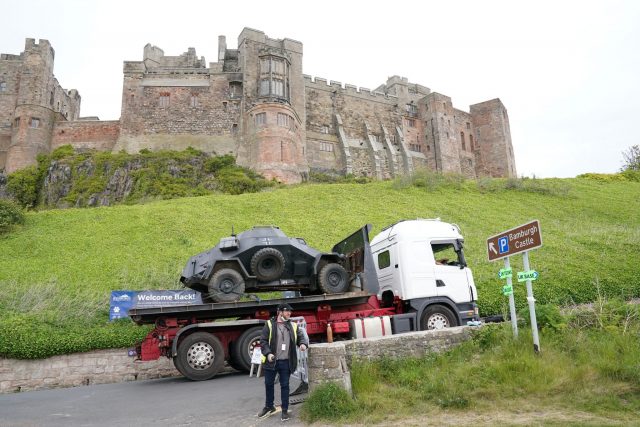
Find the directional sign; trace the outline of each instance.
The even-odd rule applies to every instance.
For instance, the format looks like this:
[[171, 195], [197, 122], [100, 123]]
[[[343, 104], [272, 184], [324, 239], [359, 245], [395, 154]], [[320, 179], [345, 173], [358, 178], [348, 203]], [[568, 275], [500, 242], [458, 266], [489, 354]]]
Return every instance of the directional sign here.
[[524, 282], [528, 280], [534, 281], [537, 280], [537, 279], [539, 275], [537, 271], [533, 270], [529, 270], [529, 271], [522, 272], [518, 272], [517, 274], [518, 280], [518, 282]]
[[504, 285], [502, 289], [503, 293], [503, 295], [507, 296], [513, 294], [513, 286], [511, 285]]
[[542, 241], [540, 227], [538, 219], [533, 221], [503, 232], [493, 236], [487, 239], [487, 246], [488, 260], [492, 261], [522, 252], [537, 248], [542, 246]]
[[502, 268], [504, 269], [500, 269], [498, 273], [498, 277], [501, 279], [505, 279], [513, 277], [512, 276], [512, 269], [510, 268]]

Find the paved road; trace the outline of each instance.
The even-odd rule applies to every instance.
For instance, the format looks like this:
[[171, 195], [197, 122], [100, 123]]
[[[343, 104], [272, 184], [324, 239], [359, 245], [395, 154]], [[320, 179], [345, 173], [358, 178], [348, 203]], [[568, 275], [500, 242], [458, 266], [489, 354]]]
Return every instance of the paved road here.
[[[191, 426], [255, 426], [264, 427], [285, 425], [290, 427], [303, 425], [298, 418], [301, 405], [291, 405], [292, 419], [284, 423], [280, 421], [279, 413], [263, 420], [257, 419], [256, 414], [264, 404], [264, 379], [249, 378], [246, 374], [229, 373], [220, 375], [210, 381], [194, 382], [181, 378], [174, 378], [88, 386], [0, 395], [0, 426]], [[278, 387], [276, 383], [276, 402], [279, 402]]]

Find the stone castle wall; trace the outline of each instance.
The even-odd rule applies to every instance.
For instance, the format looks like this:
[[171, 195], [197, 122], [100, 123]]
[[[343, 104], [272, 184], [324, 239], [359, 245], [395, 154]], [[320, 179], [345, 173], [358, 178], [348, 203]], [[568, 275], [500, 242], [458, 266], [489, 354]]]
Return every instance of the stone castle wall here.
[[[337, 175], [352, 174], [387, 179], [423, 168], [458, 173], [470, 178], [481, 176], [517, 176], [506, 109], [498, 99], [472, 105], [469, 112], [454, 108], [451, 98], [395, 75], [373, 90], [302, 74], [303, 43], [289, 39], [271, 39], [261, 31], [245, 28], [238, 37], [238, 49], [227, 49], [225, 36], [220, 36], [217, 62], [207, 63], [191, 48], [179, 56], [168, 56], [157, 46], [145, 45], [142, 61], [125, 61], [121, 116], [118, 131], [115, 122], [69, 125], [78, 122], [80, 98], [77, 92], [63, 90], [53, 76], [53, 50], [45, 39], [38, 45], [29, 38], [21, 55], [2, 54], [0, 69], [0, 166], [9, 172], [33, 163], [38, 153], [45, 153], [62, 144], [69, 143], [77, 147], [132, 152], [166, 149], [181, 150], [190, 146], [210, 153], [235, 155], [238, 164], [252, 168], [270, 178], [292, 183], [307, 179], [310, 171]], [[33, 117], [38, 117], [38, 127], [29, 126]]]

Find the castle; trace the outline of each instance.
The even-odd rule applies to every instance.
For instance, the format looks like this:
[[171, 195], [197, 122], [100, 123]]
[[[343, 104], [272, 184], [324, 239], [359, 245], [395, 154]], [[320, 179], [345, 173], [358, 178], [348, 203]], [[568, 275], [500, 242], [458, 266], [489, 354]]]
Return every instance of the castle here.
[[53, 75], [54, 51], [47, 40], [28, 39], [21, 55], [5, 54], [0, 55], [0, 170], [10, 173], [35, 163], [37, 154], [49, 153], [59, 146], [69, 144], [80, 150], [85, 149], [137, 152], [142, 149], [184, 149], [190, 146], [209, 153], [235, 155], [238, 164], [252, 168], [267, 177], [290, 183], [303, 181], [313, 172], [367, 176], [383, 179], [409, 173], [419, 168], [458, 173], [470, 178], [483, 176], [512, 177], [517, 176], [506, 108], [498, 98], [472, 105], [468, 113], [453, 107], [451, 98], [395, 75], [374, 90], [308, 76], [302, 73], [303, 45], [292, 39], [271, 39], [261, 31], [245, 28], [238, 37], [238, 49], [227, 49], [225, 36], [219, 36], [217, 62], [206, 63], [204, 57], [198, 58], [194, 48], [179, 56], [165, 56], [162, 50], [149, 44], [144, 47], [143, 61], [125, 61], [120, 121], [102, 121], [95, 117], [79, 117], [81, 98], [77, 90], [64, 90]]

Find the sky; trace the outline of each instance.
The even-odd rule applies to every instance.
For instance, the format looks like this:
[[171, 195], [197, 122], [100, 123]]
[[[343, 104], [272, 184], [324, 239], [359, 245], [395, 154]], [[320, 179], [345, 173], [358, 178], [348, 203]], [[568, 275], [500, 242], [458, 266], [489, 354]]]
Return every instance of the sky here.
[[150, 43], [162, 49], [167, 56], [177, 56], [194, 47], [198, 56], [204, 56], [207, 63], [217, 61], [218, 35], [226, 35], [228, 49], [237, 48], [237, 37], [245, 26], [262, 31], [272, 39], [289, 38], [303, 42], [303, 73], [374, 90], [395, 74], [451, 97], [454, 107], [469, 112], [469, 105], [499, 97], [507, 108], [518, 175], [530, 177], [572, 177], [586, 172], [615, 173], [622, 167], [622, 152], [640, 141], [635, 121], [640, 119], [640, 1], [539, 1], [451, 0], [339, 2], [332, 0], [313, 2], [282, 0], [275, 2], [247, 0], [238, 3], [191, 0], [182, 2], [159, 0], [152, 1], [0, 0], [4, 20], [0, 28], [0, 53], [18, 54], [24, 50], [25, 38], [48, 39], [55, 50], [54, 74], [64, 89], [77, 89], [82, 97], [81, 116], [97, 116], [104, 121], [120, 118], [123, 61], [141, 61], [145, 44]]

